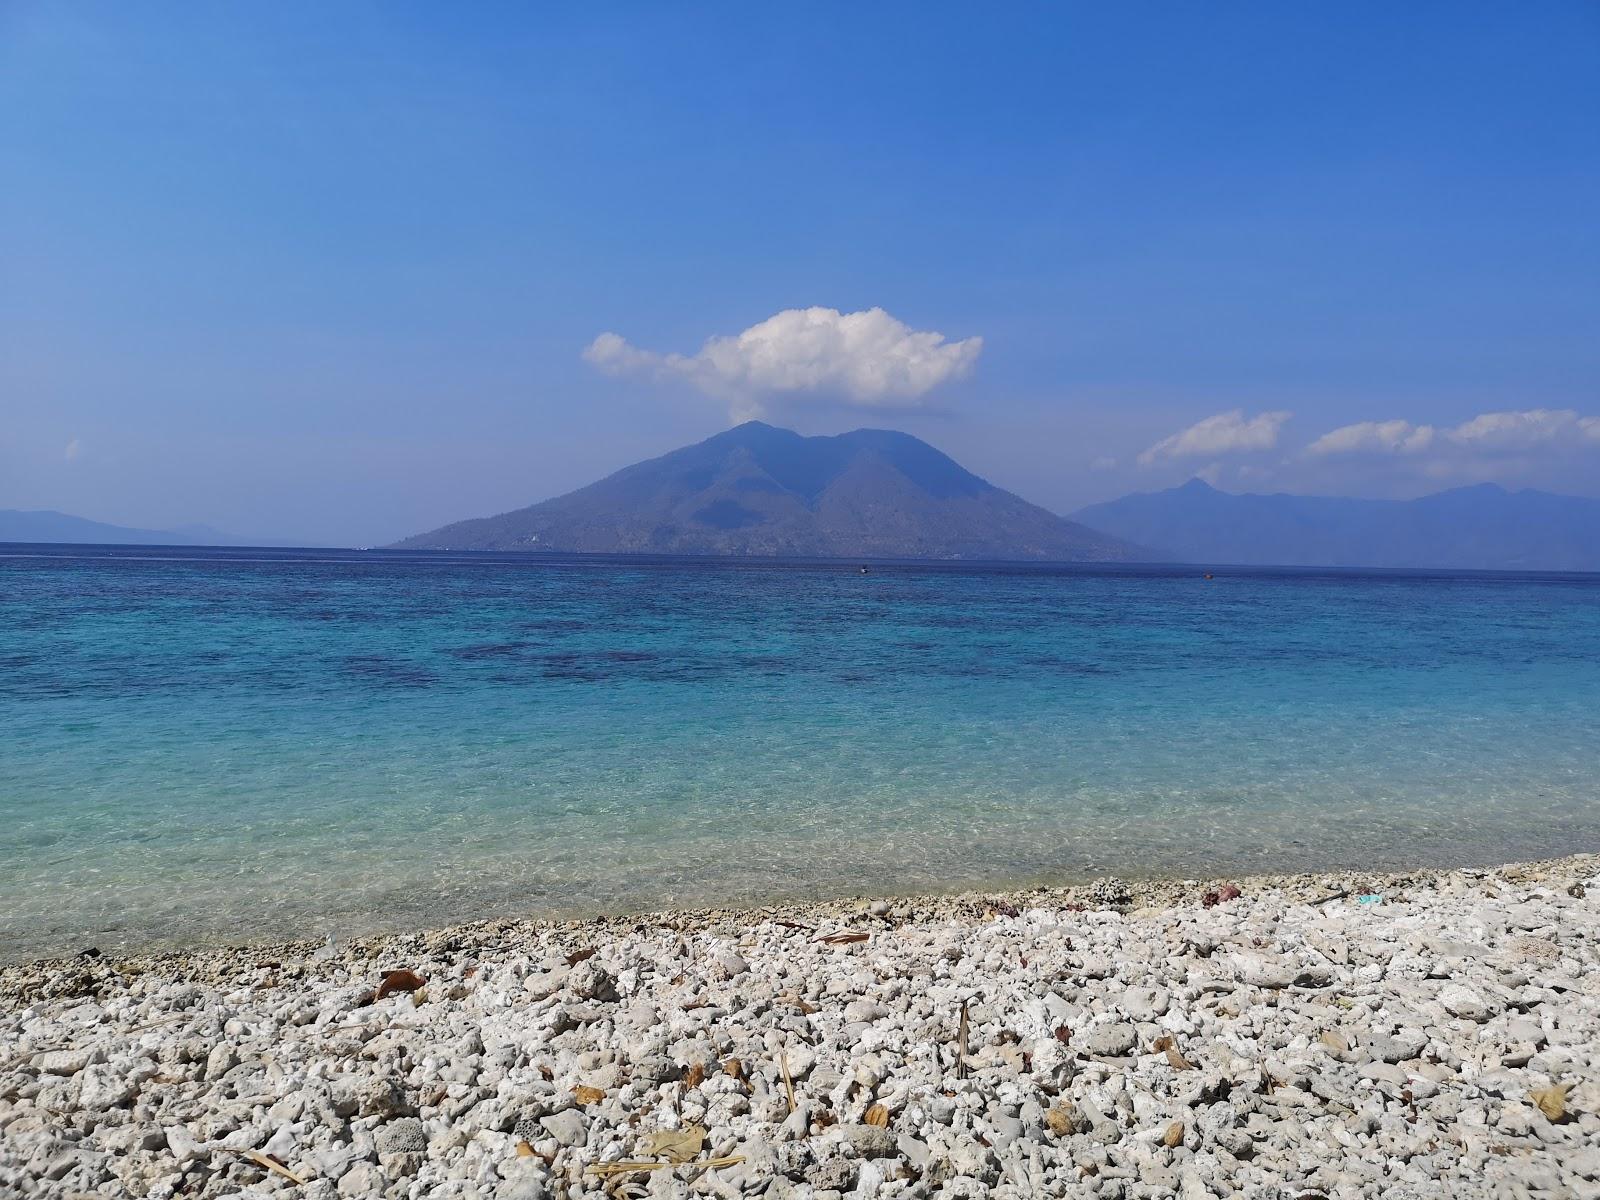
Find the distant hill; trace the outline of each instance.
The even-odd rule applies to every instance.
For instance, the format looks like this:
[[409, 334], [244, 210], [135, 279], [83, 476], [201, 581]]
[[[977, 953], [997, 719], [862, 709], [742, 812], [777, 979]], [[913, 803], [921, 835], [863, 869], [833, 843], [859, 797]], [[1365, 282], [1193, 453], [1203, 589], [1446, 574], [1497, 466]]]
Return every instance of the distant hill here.
[[1055, 515], [981, 479], [918, 438], [894, 431], [864, 429], [833, 437], [807, 437], [759, 422], [749, 422], [689, 447], [629, 467], [577, 491], [512, 512], [457, 523], [398, 542], [396, 548], [820, 557], [1072, 561], [1127, 560], [1141, 556], [1134, 547]]
[[287, 546], [295, 543], [238, 537], [203, 525], [191, 525], [172, 530], [149, 530], [112, 525], [49, 510], [0, 510], [0, 542], [105, 544], [110, 545], [275, 546]]
[[1278, 494], [1228, 494], [1197, 480], [1162, 492], [1136, 494], [1080, 510], [1073, 518], [1106, 534], [1156, 548], [1173, 561], [1259, 565], [1600, 571], [1600, 500], [1564, 496], [1531, 490], [1511, 492], [1493, 483], [1459, 488], [1407, 501], [1370, 500]]

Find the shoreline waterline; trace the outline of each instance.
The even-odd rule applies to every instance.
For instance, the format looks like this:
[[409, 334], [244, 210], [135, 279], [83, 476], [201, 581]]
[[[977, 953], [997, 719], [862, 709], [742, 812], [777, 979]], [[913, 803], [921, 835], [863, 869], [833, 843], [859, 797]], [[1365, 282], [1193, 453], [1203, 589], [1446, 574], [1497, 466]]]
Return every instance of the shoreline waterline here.
[[197, 550], [174, 562], [131, 549], [112, 558], [72, 553], [0, 562], [0, 943], [11, 958], [79, 949], [431, 927], [463, 918], [684, 907], [883, 892], [914, 894], [1151, 873], [1184, 876], [1522, 860], [1599, 846], [1600, 579], [1242, 570], [1208, 581], [1189, 570], [882, 568], [866, 575], [812, 564], [541, 562], [301, 553], [268, 559]]
[[1589, 1194], [1600, 1180], [1600, 854], [1494, 868], [1133, 883], [1106, 879], [1078, 889], [685, 912], [556, 923], [501, 921], [323, 946], [314, 942], [119, 959], [101, 956], [0, 968], [0, 1189], [26, 1195], [234, 1196], [288, 1190], [319, 1200], [374, 1196], [512, 1200], [626, 1194], [821, 1197], [1017, 1196], [1450, 1195], [1466, 1200]]
[[167, 964], [250, 961], [296, 955], [330, 956], [381, 953], [385, 948], [447, 942], [459, 950], [500, 943], [508, 936], [592, 932], [598, 937], [660, 924], [690, 931], [710, 931], [762, 921], [849, 919], [876, 904], [891, 904], [921, 920], [962, 919], [1007, 908], [1071, 906], [1099, 901], [1107, 884], [1127, 897], [1117, 906], [1127, 911], [1182, 907], [1230, 885], [1248, 893], [1274, 892], [1299, 903], [1383, 892], [1385, 888], [1421, 886], [1452, 876], [1534, 882], [1600, 871], [1599, 849], [1537, 859], [1401, 866], [1183, 876], [1158, 873], [1086, 877], [1070, 882], [1030, 883], [909, 893], [861, 892], [824, 896], [774, 896], [714, 904], [601, 911], [499, 913], [464, 920], [353, 928], [340, 935], [318, 930], [234, 938], [223, 936], [182, 944], [86, 945], [51, 953], [0, 958], [0, 995], [5, 994], [8, 979], [35, 968], [69, 965], [115, 967], [116, 963]]

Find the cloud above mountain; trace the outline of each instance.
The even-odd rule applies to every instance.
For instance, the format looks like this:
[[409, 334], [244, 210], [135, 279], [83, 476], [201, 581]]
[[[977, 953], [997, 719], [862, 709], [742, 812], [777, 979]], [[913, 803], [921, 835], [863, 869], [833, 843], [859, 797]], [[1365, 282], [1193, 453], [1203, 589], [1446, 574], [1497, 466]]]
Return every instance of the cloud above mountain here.
[[607, 374], [684, 381], [706, 394], [729, 403], [735, 418], [755, 416], [770, 397], [816, 396], [866, 409], [910, 409], [922, 406], [924, 397], [940, 385], [969, 374], [983, 347], [981, 336], [952, 341], [937, 332], [915, 330], [878, 307], [846, 314], [829, 307], [784, 310], [736, 334], [710, 337], [695, 354], [661, 353], [637, 348], [616, 332], [601, 333], [583, 352], [583, 359]]
[[1572, 410], [1536, 409], [1485, 413], [1451, 428], [1439, 429], [1431, 425], [1416, 425], [1404, 420], [1353, 423], [1322, 435], [1307, 447], [1307, 455], [1318, 456], [1341, 454], [1419, 454], [1423, 452], [1492, 454], [1521, 453], [1545, 447], [1568, 449], [1600, 445], [1600, 417], [1584, 417]]
[[1273, 449], [1277, 444], [1281, 428], [1292, 414], [1286, 411], [1268, 411], [1247, 418], [1242, 409], [1233, 409], [1204, 419], [1187, 428], [1152, 445], [1138, 456], [1139, 463], [1147, 466], [1166, 461]]
[[1431, 425], [1418, 426], [1399, 419], [1381, 422], [1367, 421], [1340, 427], [1318, 438], [1307, 447], [1306, 453], [1313, 456], [1353, 453], [1417, 453], [1431, 445], [1436, 431]]

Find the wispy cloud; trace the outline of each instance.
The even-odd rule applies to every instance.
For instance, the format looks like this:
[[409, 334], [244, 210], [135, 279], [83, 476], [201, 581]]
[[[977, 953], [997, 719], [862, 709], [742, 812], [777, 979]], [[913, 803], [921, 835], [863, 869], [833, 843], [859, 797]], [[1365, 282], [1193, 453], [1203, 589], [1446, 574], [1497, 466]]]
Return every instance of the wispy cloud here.
[[1356, 423], [1326, 433], [1307, 446], [1307, 454], [1318, 456], [1341, 454], [1418, 454], [1428, 450], [1441, 455], [1465, 452], [1484, 454], [1522, 453], [1543, 447], [1580, 448], [1586, 445], [1600, 446], [1600, 417], [1585, 417], [1572, 410], [1535, 409], [1484, 413], [1451, 428], [1439, 429], [1402, 420]]
[[1521, 411], [1505, 411], [1482, 414], [1458, 426], [1445, 435], [1453, 442], [1480, 450], [1517, 452], [1571, 439], [1586, 442], [1600, 443], [1600, 418], [1581, 416], [1573, 410], [1534, 409]]
[[933, 388], [969, 373], [982, 350], [981, 336], [952, 341], [937, 332], [915, 330], [878, 307], [846, 314], [828, 307], [785, 310], [737, 334], [709, 338], [695, 355], [653, 352], [636, 347], [614, 332], [601, 333], [582, 353], [585, 360], [606, 373], [685, 381], [709, 395], [729, 402], [736, 416], [754, 415], [766, 397], [812, 393], [866, 408], [916, 408]]
[[80, 455], [82, 451], [82, 445], [80, 439], [73, 437], [66, 445], [64, 449], [63, 456], [64, 460], [70, 462], [76, 460]]
[[1139, 464], [1148, 466], [1162, 461], [1272, 449], [1277, 443], [1281, 428], [1292, 414], [1286, 411], [1268, 411], [1247, 418], [1242, 408], [1209, 417], [1153, 445], [1139, 455]]
[[1395, 453], [1410, 454], [1420, 452], [1432, 444], [1436, 431], [1432, 425], [1417, 426], [1403, 420], [1380, 421], [1361, 422], [1341, 427], [1323, 435], [1309, 445], [1306, 452], [1314, 456], [1350, 453]]

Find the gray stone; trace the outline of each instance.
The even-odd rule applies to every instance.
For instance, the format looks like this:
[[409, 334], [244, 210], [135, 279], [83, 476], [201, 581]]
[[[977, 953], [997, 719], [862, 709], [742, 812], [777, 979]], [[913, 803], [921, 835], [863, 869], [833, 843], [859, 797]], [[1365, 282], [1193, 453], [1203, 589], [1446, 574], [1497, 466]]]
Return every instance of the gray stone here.
[[375, 1141], [377, 1150], [380, 1156], [394, 1154], [425, 1153], [428, 1145], [425, 1131], [421, 1121], [414, 1117], [401, 1117], [386, 1123], [377, 1130]]
[[132, 1100], [138, 1089], [126, 1072], [108, 1064], [93, 1064], [86, 1067], [81, 1073], [82, 1084], [79, 1094], [79, 1105], [86, 1110], [97, 1112], [121, 1106]]
[[893, 1155], [897, 1152], [897, 1139], [895, 1134], [888, 1129], [864, 1124], [842, 1126], [842, 1132], [845, 1140], [860, 1157], [883, 1157]]
[[1125, 1023], [1099, 1025], [1088, 1033], [1084, 1043], [1086, 1051], [1093, 1055], [1104, 1057], [1122, 1057], [1131, 1054], [1137, 1046], [1137, 1033], [1133, 1026]]
[[583, 1145], [587, 1137], [588, 1122], [584, 1115], [576, 1109], [569, 1109], [540, 1119], [540, 1124], [550, 1136], [563, 1146], [574, 1147]]

